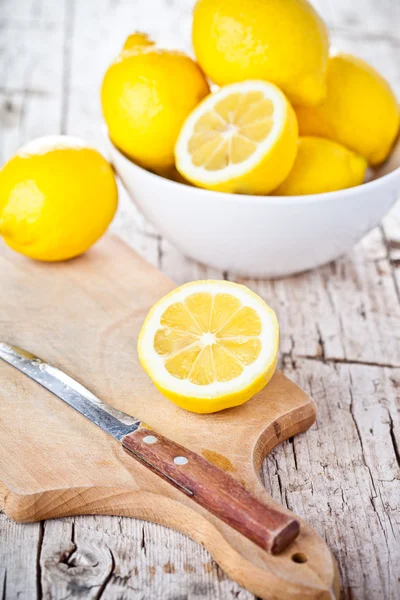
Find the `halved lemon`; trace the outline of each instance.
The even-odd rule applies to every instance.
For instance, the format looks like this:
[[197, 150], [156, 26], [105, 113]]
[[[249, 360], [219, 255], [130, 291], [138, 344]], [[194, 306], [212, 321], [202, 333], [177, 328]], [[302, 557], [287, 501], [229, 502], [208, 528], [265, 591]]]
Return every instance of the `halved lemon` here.
[[292, 168], [297, 152], [298, 128], [295, 112], [283, 93], [275, 85], [261, 81], [247, 81], [226, 86], [205, 98], [185, 120], [175, 147], [175, 159], [177, 169], [185, 178], [199, 187], [226, 192], [250, 194], [266, 194], [282, 183]]
[[278, 356], [279, 328], [275, 313], [261, 298], [244, 286], [229, 282], [208, 280], [193, 282], [180, 287], [164, 297], [151, 309], [143, 324], [138, 343], [138, 353], [141, 364], [159, 390], [169, 399], [183, 408], [198, 413], [210, 413], [244, 403], [263, 388], [274, 373]]

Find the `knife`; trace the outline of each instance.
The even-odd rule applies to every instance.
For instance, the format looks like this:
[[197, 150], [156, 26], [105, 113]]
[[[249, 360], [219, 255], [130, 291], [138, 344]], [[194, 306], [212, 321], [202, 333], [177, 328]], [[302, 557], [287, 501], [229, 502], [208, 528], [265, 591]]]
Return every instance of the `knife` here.
[[20, 371], [60, 398], [122, 444], [123, 449], [133, 458], [188, 496], [194, 501], [268, 552], [274, 554], [281, 552], [298, 536], [300, 527], [299, 522], [294, 518], [261, 502], [229, 475], [199, 455], [150, 429], [138, 419], [114, 408], [99, 399], [82, 385], [60, 370], [21, 348], [0, 342], [0, 358]]

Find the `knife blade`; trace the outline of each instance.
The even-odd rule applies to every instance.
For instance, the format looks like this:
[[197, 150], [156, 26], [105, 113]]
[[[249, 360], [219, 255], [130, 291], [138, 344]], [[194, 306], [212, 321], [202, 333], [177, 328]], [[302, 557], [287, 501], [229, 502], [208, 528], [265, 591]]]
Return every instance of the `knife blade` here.
[[112, 407], [93, 394], [81, 384], [59, 369], [47, 363], [33, 354], [16, 346], [0, 342], [0, 358], [64, 401], [122, 444], [124, 450], [143, 465], [188, 496], [194, 501], [268, 552], [276, 554], [284, 550], [298, 535], [300, 528], [299, 522], [291, 515], [285, 512], [260, 501], [229, 475], [194, 452], [178, 444], [145, 426], [140, 419], [127, 414]]
[[98, 398], [82, 385], [57, 368], [48, 364], [32, 354], [20, 348], [0, 342], [0, 358], [16, 368], [74, 408], [107, 433], [120, 440], [126, 435], [136, 430], [140, 425], [140, 420], [112, 407]]

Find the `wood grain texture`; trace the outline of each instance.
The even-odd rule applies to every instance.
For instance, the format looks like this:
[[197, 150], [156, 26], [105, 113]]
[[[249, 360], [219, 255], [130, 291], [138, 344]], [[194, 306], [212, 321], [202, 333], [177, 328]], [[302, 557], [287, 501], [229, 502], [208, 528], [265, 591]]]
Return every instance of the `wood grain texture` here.
[[[171, 403], [158, 392], [140, 366], [136, 350], [137, 337], [146, 314], [156, 300], [174, 287], [172, 283], [118, 240], [106, 237], [84, 256], [59, 264], [37, 263], [15, 254], [2, 243], [0, 247], [0, 285], [8, 291], [0, 298], [0, 313], [6, 317], [0, 328], [0, 337], [32, 352], [69, 374], [111, 405], [135, 416], [152, 427], [161, 440], [162, 434], [222, 467], [230, 469], [230, 474], [258, 499], [251, 508], [267, 519], [261, 502], [275, 514], [273, 525], [284, 535], [284, 523], [295, 522], [292, 515], [272, 502], [265, 493], [258, 478], [258, 472], [265, 454], [281, 441], [309, 427], [315, 419], [315, 407], [310, 398], [278, 372], [267, 387], [245, 405], [210, 415], [199, 415], [185, 411]], [[249, 526], [239, 526], [240, 503], [250, 502], [246, 492], [232, 483], [224, 494], [221, 488], [214, 499], [198, 481], [194, 491], [202, 500], [201, 506], [125, 453], [121, 445], [39, 385], [3, 361], [0, 365], [0, 436], [2, 440], [2, 458], [0, 469], [3, 508], [7, 515], [19, 521], [29, 521], [76, 514], [115, 514], [143, 518], [178, 529], [204, 545], [228, 574], [261, 598], [331, 599], [337, 591], [338, 582], [335, 563], [325, 543], [302, 521], [299, 535], [290, 546], [277, 555], [268, 554], [220, 519], [230, 523], [233, 518], [240, 531], [251, 531], [259, 543], [268, 530], [260, 528], [258, 534]], [[128, 450], [138, 452], [137, 442], [144, 434], [139, 431], [125, 439]], [[152, 464], [156, 461], [154, 446], [149, 446], [143, 458]], [[188, 477], [182, 472], [181, 483], [189, 488], [197, 477]], [[197, 469], [195, 458], [190, 456], [191, 468]]]
[[[123, 448], [137, 460], [149, 468], [156, 474], [179, 489], [193, 499], [198, 504], [265, 550], [273, 554], [278, 554], [288, 547], [299, 534], [300, 526], [297, 520], [260, 502], [221, 467], [232, 464], [227, 456], [219, 455], [213, 450], [203, 451], [208, 460], [152, 430], [142, 428], [125, 436], [121, 441]], [[218, 455], [220, 465], [213, 464], [212, 460]]]
[[[315, 397], [318, 407], [317, 422], [305, 436], [299, 436], [280, 445], [270, 455], [263, 467], [264, 484], [271, 496], [304, 517], [327, 540], [339, 563], [343, 600], [397, 600], [399, 596], [398, 550], [400, 533], [397, 486], [400, 478], [400, 444], [398, 347], [400, 282], [400, 205], [346, 258], [312, 273], [272, 283], [252, 281], [247, 283], [278, 310], [282, 331], [283, 370]], [[7, 159], [22, 143], [37, 135], [59, 132], [81, 135], [94, 143], [101, 142], [98, 88], [107, 64], [116, 54], [124, 37], [134, 29], [149, 31], [158, 41], [186, 49], [190, 46], [190, 16], [193, 0], [153, 0], [149, 2], [95, 0], [0, 0], [0, 163]], [[172, 529], [126, 517], [91, 516], [49, 520], [41, 524], [21, 525], [0, 517], [0, 587], [6, 600], [42, 598], [83, 598], [193, 600], [254, 600], [254, 596], [226, 576], [203, 548]], [[367, 59], [389, 79], [400, 98], [398, 15], [399, 3], [392, 0], [316, 0], [312, 1], [330, 26], [332, 44]], [[198, 278], [229, 278], [229, 273], [221, 273], [185, 259], [168, 241], [160, 237], [122, 192], [120, 207], [112, 229], [155, 266], [159, 267], [178, 284]]]
[[319, 360], [288, 357], [285, 361], [285, 372], [314, 396], [318, 407], [318, 421], [302, 439], [298, 438], [275, 450], [267, 459], [264, 470], [266, 488], [285, 505], [300, 515], [307, 514], [309, 520], [335, 550], [341, 569], [344, 598], [397, 600], [399, 596], [399, 570], [400, 488], [398, 447], [400, 442], [399, 411], [400, 369], [349, 363], [325, 363]]

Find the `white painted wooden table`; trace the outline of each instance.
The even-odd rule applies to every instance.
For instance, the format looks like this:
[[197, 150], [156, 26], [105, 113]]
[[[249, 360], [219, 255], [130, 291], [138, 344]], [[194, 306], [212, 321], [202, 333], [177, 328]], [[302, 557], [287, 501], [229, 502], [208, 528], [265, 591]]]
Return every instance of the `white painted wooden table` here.
[[[278, 447], [264, 465], [264, 482], [272, 496], [309, 521], [323, 535], [339, 562], [344, 600], [397, 600], [400, 596], [400, 413], [400, 205], [379, 228], [373, 231], [346, 258], [311, 273], [275, 282], [245, 281], [277, 310], [282, 330], [282, 364], [286, 373], [311, 393], [318, 405], [318, 420], [310, 431]], [[190, 18], [193, 0], [0, 0], [0, 163], [10, 157], [20, 144], [33, 137], [57, 132], [77, 134], [101, 145], [99, 86], [104, 69], [118, 51], [126, 35], [137, 29], [147, 31], [162, 43], [186, 49], [190, 48]], [[5, 599], [132, 599], [198, 600], [233, 599], [250, 600], [254, 597], [225, 576], [203, 548], [179, 534], [156, 525], [126, 518], [108, 517], [77, 517], [24, 525], [14, 523], [0, 514], [0, 594]], [[314, 2], [331, 27], [333, 43], [370, 61], [390, 80], [400, 98], [400, 0], [319, 0]], [[122, 193], [121, 206], [112, 229], [144, 256], [179, 283], [194, 279], [232, 277], [191, 263], [147, 224]]]

